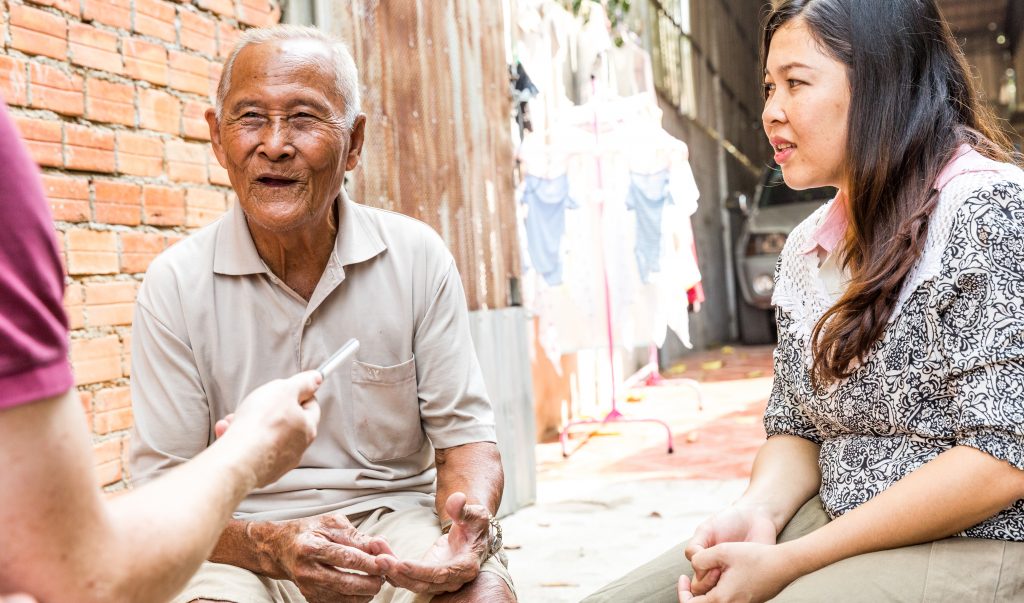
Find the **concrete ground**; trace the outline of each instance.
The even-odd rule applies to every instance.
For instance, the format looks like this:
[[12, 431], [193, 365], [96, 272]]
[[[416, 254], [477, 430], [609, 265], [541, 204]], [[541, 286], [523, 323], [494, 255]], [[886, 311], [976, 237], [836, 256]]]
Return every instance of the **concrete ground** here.
[[[633, 391], [641, 401], [619, 405], [623, 413], [632, 417], [657, 417], [669, 423], [676, 453], [668, 455], [665, 429], [651, 424], [607, 424], [587, 440], [585, 427], [569, 446], [577, 449], [566, 459], [557, 443], [538, 445], [538, 502], [502, 520], [511, 571], [523, 603], [572, 603], [688, 537], [700, 521], [742, 494], [754, 455], [765, 437], [760, 420], [771, 386], [771, 348], [727, 348], [688, 357], [684, 365], [665, 372], [666, 383]], [[698, 411], [693, 389], [682, 384], [679, 378], [698, 379], [704, 398], [704, 411]]]

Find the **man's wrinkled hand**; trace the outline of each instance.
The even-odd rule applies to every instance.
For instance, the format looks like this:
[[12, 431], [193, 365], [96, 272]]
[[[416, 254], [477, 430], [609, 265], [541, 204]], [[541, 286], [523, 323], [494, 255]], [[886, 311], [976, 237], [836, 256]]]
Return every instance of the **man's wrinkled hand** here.
[[282, 577], [292, 580], [309, 603], [364, 603], [370, 601], [379, 591], [382, 585], [386, 556], [395, 557], [384, 538], [370, 537], [361, 533], [342, 515], [327, 514], [313, 517], [279, 523], [280, 531], [275, 541], [276, 559]]
[[445, 504], [445, 510], [454, 522], [449, 533], [440, 537], [420, 561], [398, 560], [389, 563], [387, 574], [389, 581], [397, 586], [418, 593], [436, 594], [457, 591], [465, 584], [472, 581], [479, 575], [482, 561], [489, 547], [490, 512], [481, 505], [467, 504], [466, 495], [457, 491], [449, 497]]

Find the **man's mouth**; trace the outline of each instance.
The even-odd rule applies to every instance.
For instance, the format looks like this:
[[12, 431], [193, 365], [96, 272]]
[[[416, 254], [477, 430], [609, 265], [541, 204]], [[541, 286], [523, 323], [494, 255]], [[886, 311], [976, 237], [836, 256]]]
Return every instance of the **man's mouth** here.
[[274, 187], [285, 187], [296, 183], [297, 180], [288, 178], [273, 176], [261, 176], [256, 181], [265, 186]]

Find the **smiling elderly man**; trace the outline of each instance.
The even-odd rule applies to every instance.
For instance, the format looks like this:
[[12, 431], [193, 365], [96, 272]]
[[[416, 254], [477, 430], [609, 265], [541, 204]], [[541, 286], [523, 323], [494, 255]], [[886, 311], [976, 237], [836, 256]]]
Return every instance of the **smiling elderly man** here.
[[232, 413], [234, 404], [265, 380], [316, 367], [352, 336], [362, 343], [355, 360], [328, 376], [316, 396], [323, 409], [320, 434], [296, 469], [245, 499], [205, 565], [176, 601], [282, 602], [429, 601], [515, 601], [508, 572], [500, 561], [500, 528], [492, 516], [499, 506], [503, 480], [491, 409], [470, 338], [464, 292], [452, 256], [432, 229], [409, 217], [352, 203], [341, 190], [345, 172], [359, 164], [366, 119], [360, 112], [356, 66], [344, 46], [312, 28], [281, 26], [247, 32], [226, 62], [214, 111], [207, 112], [214, 152], [227, 171], [239, 201], [222, 218], [157, 257], [147, 273], [133, 322], [132, 391], [136, 421], [132, 460], [136, 483], [151, 479], [203, 451], [215, 438], [213, 419]]

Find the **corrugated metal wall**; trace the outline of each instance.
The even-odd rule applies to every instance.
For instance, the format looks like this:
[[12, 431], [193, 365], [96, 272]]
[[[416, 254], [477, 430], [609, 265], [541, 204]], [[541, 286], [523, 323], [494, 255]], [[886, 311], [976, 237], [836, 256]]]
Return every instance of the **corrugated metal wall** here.
[[516, 239], [509, 84], [506, 64], [502, 2], [467, 0], [404, 0], [400, 2], [354, 0], [332, 6], [327, 27], [349, 41], [363, 81], [363, 111], [368, 115], [367, 136], [361, 168], [354, 173], [349, 188], [356, 201], [401, 212], [427, 222], [439, 232], [453, 252], [462, 275], [471, 310], [508, 307], [511, 299], [510, 279], [520, 276], [519, 255]]

